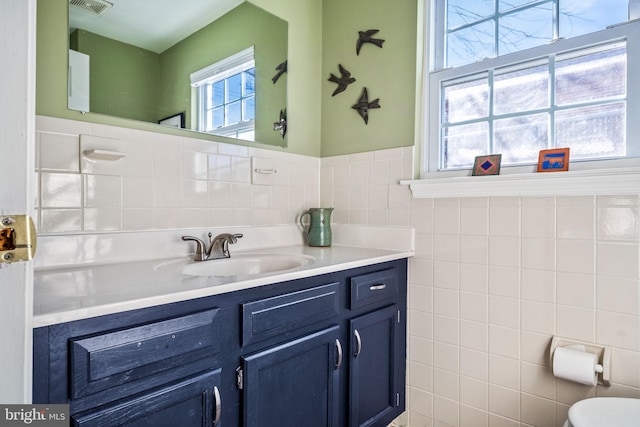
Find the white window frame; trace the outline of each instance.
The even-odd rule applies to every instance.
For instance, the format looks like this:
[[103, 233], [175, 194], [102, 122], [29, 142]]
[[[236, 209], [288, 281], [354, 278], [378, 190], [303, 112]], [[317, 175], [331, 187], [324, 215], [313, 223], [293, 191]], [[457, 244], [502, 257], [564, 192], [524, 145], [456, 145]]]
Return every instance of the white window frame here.
[[418, 82], [422, 89], [422, 100], [417, 117], [421, 117], [420, 130], [420, 179], [401, 182], [410, 185], [415, 197], [454, 197], [503, 195], [507, 196], [548, 195], [638, 194], [640, 186], [640, 158], [629, 157], [621, 159], [572, 162], [569, 172], [535, 173], [537, 165], [513, 166], [503, 166], [499, 176], [471, 177], [471, 170], [439, 171], [440, 153], [440, 82], [462, 74], [478, 73], [487, 68], [497, 68], [519, 63], [557, 51], [562, 52], [617, 40], [627, 40], [627, 113], [626, 128], [627, 142], [640, 147], [640, 120], [634, 119], [640, 116], [640, 21], [631, 21], [610, 27], [601, 31], [568, 39], [561, 39], [549, 44], [459, 67], [432, 72], [436, 63], [435, 39], [437, 7], [443, 7], [443, 1], [425, 0], [422, 33], [417, 36], [425, 38], [417, 42], [424, 50], [421, 63], [418, 64], [422, 77]]
[[[214, 80], [218, 81], [255, 67], [254, 45], [246, 49], [190, 74], [191, 86], [197, 89], [197, 104], [198, 129], [202, 131], [201, 127], [205, 120], [204, 116], [205, 112], [205, 101], [201, 88], [205, 84]], [[235, 138], [242, 134], [250, 133], [255, 131], [255, 119], [253, 119], [235, 124], [221, 127], [208, 132], [218, 135]]]

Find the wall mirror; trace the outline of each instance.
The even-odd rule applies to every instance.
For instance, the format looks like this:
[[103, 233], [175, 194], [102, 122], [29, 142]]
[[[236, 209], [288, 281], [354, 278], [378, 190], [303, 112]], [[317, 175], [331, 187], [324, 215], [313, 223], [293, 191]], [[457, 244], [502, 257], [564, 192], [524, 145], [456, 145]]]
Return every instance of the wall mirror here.
[[69, 109], [155, 123], [271, 145], [286, 146], [287, 22], [245, 0], [108, 0], [69, 0]]

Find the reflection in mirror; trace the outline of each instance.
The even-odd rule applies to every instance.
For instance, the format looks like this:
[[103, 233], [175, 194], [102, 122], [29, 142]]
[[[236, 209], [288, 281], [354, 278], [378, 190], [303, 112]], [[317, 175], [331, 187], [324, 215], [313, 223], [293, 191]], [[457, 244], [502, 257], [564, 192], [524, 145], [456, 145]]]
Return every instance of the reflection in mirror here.
[[[286, 69], [288, 24], [281, 19], [246, 1], [238, 0], [192, 0], [185, 2], [174, 0], [109, 0], [113, 5], [100, 14], [75, 7], [69, 1], [69, 109], [144, 121], [274, 145], [286, 146], [286, 136], [273, 125], [281, 122], [281, 112], [286, 110]], [[179, 20], [190, 23], [189, 29], [177, 24]], [[207, 8], [192, 11], [191, 6]], [[97, 3], [107, 3], [100, 0], [90, 0]]]

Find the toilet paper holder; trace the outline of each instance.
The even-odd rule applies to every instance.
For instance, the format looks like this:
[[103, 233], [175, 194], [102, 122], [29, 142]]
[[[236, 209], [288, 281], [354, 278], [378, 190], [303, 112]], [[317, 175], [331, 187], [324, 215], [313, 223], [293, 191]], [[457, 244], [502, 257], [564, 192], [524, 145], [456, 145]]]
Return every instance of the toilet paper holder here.
[[549, 350], [549, 358], [550, 366], [553, 366], [553, 356], [557, 347], [578, 346], [584, 346], [586, 352], [596, 354], [598, 357], [598, 363], [602, 366], [603, 370], [601, 373], [597, 373], [598, 383], [605, 386], [610, 386], [610, 366], [611, 352], [609, 347], [602, 346], [597, 344], [560, 337], [554, 336], [552, 339]]

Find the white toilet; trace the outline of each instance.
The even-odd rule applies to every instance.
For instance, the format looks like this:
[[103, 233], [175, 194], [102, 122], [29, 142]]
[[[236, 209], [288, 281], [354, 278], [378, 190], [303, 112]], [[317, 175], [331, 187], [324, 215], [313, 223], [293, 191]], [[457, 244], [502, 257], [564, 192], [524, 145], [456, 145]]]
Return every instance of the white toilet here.
[[582, 400], [577, 402], [570, 407], [567, 420], [563, 427], [636, 427], [640, 426], [640, 399], [611, 397], [599, 397]]

